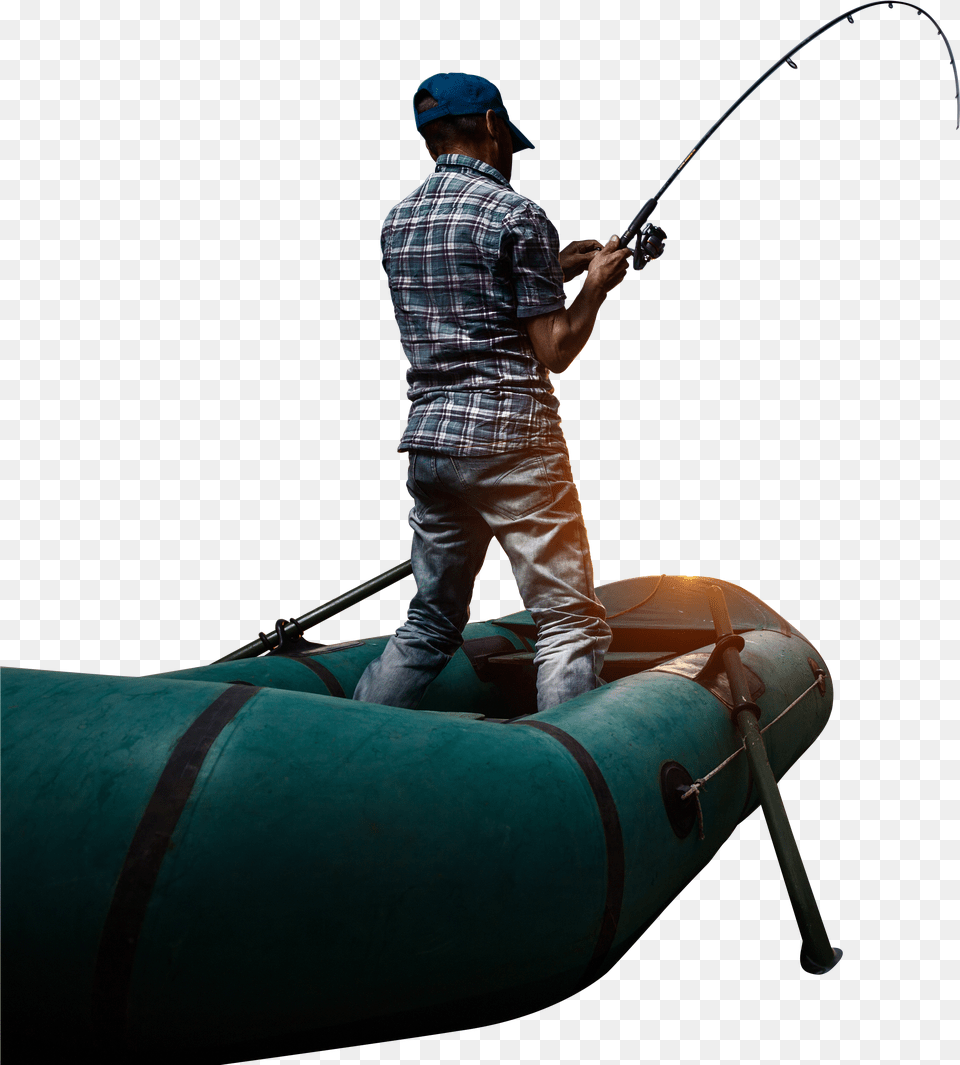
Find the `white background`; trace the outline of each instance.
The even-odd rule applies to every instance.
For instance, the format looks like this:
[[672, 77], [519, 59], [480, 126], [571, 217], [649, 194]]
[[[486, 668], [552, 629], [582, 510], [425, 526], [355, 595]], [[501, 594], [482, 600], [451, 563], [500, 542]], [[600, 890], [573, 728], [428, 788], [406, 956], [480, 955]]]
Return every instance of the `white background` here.
[[[775, 59], [843, 9], [825, 0], [575, 4], [352, 3], [7, 6], [0, 43], [2, 231], [0, 407], [4, 444], [3, 664], [35, 668], [136, 675], [206, 663], [408, 557], [404, 457], [395, 452], [406, 414], [403, 355], [378, 254], [382, 216], [433, 169], [412, 122], [411, 97], [424, 77], [458, 69], [496, 81], [514, 122], [537, 146], [515, 156], [512, 186], [544, 206], [566, 242], [621, 232], [712, 123]], [[684, 169], [653, 217], [668, 232], [667, 254], [610, 296], [586, 352], [555, 384], [600, 583], [657, 572], [707, 574], [742, 584], [796, 624], [823, 652], [837, 685], [832, 722], [781, 787], [828, 931], [845, 958], [824, 978], [800, 971], [798, 934], [760, 812], [753, 815], [612, 973], [576, 997], [530, 1017], [482, 1030], [299, 1056], [301, 1061], [939, 1061], [959, 1058], [957, 916], [957, 358], [960, 327], [960, 147], [952, 71], [934, 25], [907, 7], [878, 7], [837, 25], [776, 72]], [[322, 642], [390, 632], [403, 619], [410, 579], [313, 631]], [[495, 544], [476, 587], [474, 620], [520, 608], [508, 564]], [[930, 0], [948, 38], [960, 43], [954, 0]]]

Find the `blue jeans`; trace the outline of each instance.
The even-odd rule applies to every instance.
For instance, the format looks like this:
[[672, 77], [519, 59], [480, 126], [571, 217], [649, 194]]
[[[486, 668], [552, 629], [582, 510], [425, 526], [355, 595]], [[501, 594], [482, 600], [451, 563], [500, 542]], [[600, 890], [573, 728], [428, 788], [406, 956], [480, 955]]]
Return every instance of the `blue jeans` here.
[[601, 685], [599, 673], [612, 638], [603, 607], [595, 595], [589, 545], [566, 448], [546, 452], [516, 451], [489, 457], [465, 457], [410, 451], [407, 488], [414, 502], [409, 519], [414, 534], [411, 557], [417, 592], [410, 604], [406, 623], [390, 638], [381, 657], [370, 663], [358, 683], [353, 699], [415, 709], [425, 690], [462, 644], [475, 579], [494, 535], [509, 559], [525, 606], [531, 613], [537, 629], [537, 710], [543, 711]]

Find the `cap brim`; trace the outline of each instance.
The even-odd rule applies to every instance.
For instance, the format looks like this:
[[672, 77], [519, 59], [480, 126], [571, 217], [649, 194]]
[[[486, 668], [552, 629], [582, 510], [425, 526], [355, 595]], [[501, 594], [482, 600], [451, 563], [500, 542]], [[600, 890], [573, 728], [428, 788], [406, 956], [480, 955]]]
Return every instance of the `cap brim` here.
[[505, 120], [511, 134], [514, 153], [526, 149], [532, 149], [536, 146], [521, 133], [513, 123], [508, 120]]

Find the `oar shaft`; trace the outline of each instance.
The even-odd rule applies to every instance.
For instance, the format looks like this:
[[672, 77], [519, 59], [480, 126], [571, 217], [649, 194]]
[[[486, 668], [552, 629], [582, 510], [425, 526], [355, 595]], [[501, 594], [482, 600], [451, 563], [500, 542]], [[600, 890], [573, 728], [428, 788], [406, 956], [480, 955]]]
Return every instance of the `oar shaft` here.
[[[296, 620], [303, 631], [384, 589], [412, 573], [412, 563], [408, 560], [305, 614]], [[256, 657], [264, 651], [263, 643], [259, 638], [219, 659], [217, 663]], [[267, 637], [268, 642], [273, 642], [279, 635], [274, 629]]]
[[[775, 777], [769, 763], [757, 721], [751, 712], [743, 711], [738, 715], [737, 726], [743, 737], [746, 753], [765, 818], [802, 939], [801, 965], [808, 971], [826, 972], [839, 960], [830, 943], [789, 821]], [[813, 963], [816, 969], [812, 971], [806, 960]]]
[[[802, 939], [801, 964], [805, 971], [821, 974], [832, 968], [843, 954], [831, 946], [785, 810], [774, 773], [769, 763], [758, 723], [759, 710], [750, 697], [749, 689], [739, 651], [729, 646], [723, 653], [723, 661], [729, 682], [737, 727], [743, 738], [748, 761]], [[722, 590], [716, 586], [708, 588], [708, 597], [718, 640], [733, 631]]]

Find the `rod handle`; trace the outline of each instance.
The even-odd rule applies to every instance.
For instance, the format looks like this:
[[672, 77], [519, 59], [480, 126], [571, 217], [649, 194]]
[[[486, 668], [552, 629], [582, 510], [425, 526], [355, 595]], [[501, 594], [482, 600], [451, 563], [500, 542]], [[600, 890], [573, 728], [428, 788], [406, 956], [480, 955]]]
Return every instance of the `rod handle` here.
[[646, 202], [623, 235], [620, 237], [618, 247], [622, 249], [628, 246], [629, 242], [634, 239], [655, 209], [658, 203], [658, 198], [652, 198]]

